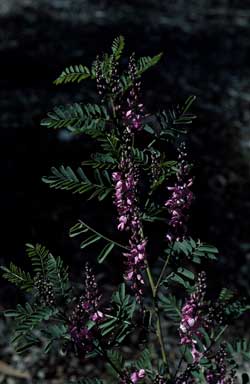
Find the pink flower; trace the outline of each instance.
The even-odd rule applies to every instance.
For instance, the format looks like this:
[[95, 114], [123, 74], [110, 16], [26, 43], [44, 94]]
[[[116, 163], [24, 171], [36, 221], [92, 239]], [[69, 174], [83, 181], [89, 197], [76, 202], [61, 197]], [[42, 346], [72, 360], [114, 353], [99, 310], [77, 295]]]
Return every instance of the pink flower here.
[[132, 383], [136, 383], [141, 379], [145, 377], [145, 370], [143, 369], [141, 369], [138, 371], [133, 372], [130, 376], [130, 378], [132, 382]]
[[104, 318], [104, 314], [100, 311], [99, 310], [97, 311], [91, 316], [91, 320], [95, 322], [96, 322], [103, 319]]

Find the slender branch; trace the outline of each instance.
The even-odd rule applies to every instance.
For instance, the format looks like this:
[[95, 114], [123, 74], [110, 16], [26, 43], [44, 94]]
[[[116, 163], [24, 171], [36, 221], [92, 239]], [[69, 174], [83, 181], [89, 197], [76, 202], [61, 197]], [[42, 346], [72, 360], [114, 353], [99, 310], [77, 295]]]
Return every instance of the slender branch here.
[[156, 334], [160, 345], [162, 358], [165, 365], [167, 369], [167, 374], [169, 378], [170, 374], [168, 361], [166, 353], [164, 346], [164, 343], [162, 331], [161, 322], [158, 305], [157, 306], [156, 297], [157, 291], [150, 268], [147, 266], [146, 270], [148, 278], [152, 293], [154, 305], [155, 313], [157, 318], [156, 325]]
[[81, 220], [78, 221], [85, 226], [89, 230], [93, 232], [97, 235], [101, 237], [105, 240], [109, 242], [113, 243], [119, 247], [126, 250], [127, 252], [129, 249], [129, 248], [125, 246], [120, 243], [113, 240], [102, 234], [96, 230], [91, 227]]
[[146, 269], [146, 270], [149, 282], [153, 296], [154, 300], [155, 298], [155, 286], [151, 272], [150, 268], [149, 267], [148, 265]]
[[160, 315], [157, 308], [156, 314], [157, 314], [156, 332], [156, 333], [158, 337], [161, 349], [161, 350], [163, 361], [167, 368], [169, 374], [169, 367], [167, 359], [166, 352], [164, 347], [164, 343], [163, 339], [161, 323]]
[[207, 354], [209, 350], [210, 350], [219, 339], [223, 334], [225, 332], [229, 325], [227, 324], [226, 324], [217, 335], [216, 337], [211, 340], [211, 344], [209, 346], [206, 350], [205, 353]]
[[158, 289], [160, 284], [165, 272], [169, 262], [171, 254], [172, 254], [170, 250], [170, 253], [169, 253], [162, 269], [156, 284], [155, 286], [156, 292]]
[[218, 340], [226, 330], [227, 329], [229, 325], [227, 323], [218, 334], [215, 338], [214, 341], [215, 344]]
[[110, 102], [113, 115], [114, 120], [116, 117], [116, 112], [113, 97], [112, 99], [112, 95], [110, 98]]

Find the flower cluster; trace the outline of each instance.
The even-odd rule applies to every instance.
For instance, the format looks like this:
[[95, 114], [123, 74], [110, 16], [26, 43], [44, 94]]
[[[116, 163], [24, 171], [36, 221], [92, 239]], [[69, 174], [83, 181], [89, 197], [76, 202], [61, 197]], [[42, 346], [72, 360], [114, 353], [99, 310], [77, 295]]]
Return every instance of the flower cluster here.
[[37, 291], [38, 295], [38, 300], [42, 305], [47, 306], [51, 306], [55, 305], [55, 294], [53, 284], [47, 279], [49, 278], [45, 278], [39, 273], [36, 274], [34, 281], [34, 285]]
[[195, 384], [196, 382], [194, 377], [192, 374], [193, 370], [195, 369], [195, 365], [193, 364], [188, 364], [185, 370], [182, 374], [177, 377], [176, 378], [174, 382], [176, 384]]
[[150, 154], [151, 158], [151, 165], [150, 169], [151, 173], [151, 181], [153, 184], [158, 182], [156, 181], [158, 181], [161, 174], [160, 157], [159, 153], [158, 153], [155, 151], [151, 150]]
[[124, 150], [120, 164], [120, 171], [112, 173], [112, 177], [115, 183], [115, 204], [118, 211], [119, 221], [118, 228], [121, 232], [125, 230], [130, 232], [129, 247], [128, 251], [123, 254], [126, 258], [126, 262], [127, 268], [124, 277], [127, 280], [132, 282], [132, 287], [138, 299], [142, 294], [142, 287], [144, 283], [141, 272], [145, 267], [146, 259], [146, 248], [147, 240], [144, 238], [142, 230], [142, 224], [140, 216], [140, 211], [138, 205], [137, 196], [138, 174], [137, 170], [127, 150]]
[[127, 100], [127, 105], [123, 114], [123, 121], [125, 125], [127, 130], [129, 133], [139, 131], [143, 128], [142, 121], [145, 116], [144, 108], [143, 104], [139, 102], [140, 90], [141, 83], [137, 78], [137, 71], [134, 54], [130, 57], [128, 70], [129, 76], [131, 80], [132, 86], [130, 89], [129, 94]]
[[186, 302], [181, 311], [180, 333], [181, 341], [181, 345], [187, 345], [191, 346], [191, 353], [193, 358], [193, 362], [197, 362], [202, 358], [203, 354], [197, 350], [197, 342], [194, 337], [200, 337], [201, 335], [198, 329], [203, 326], [207, 328], [207, 322], [202, 312], [205, 293], [206, 293], [206, 277], [204, 272], [201, 272], [198, 277], [198, 280], [195, 292], [191, 294], [190, 298]]
[[[71, 338], [72, 343], [75, 349], [78, 354], [83, 355], [92, 351], [94, 347], [93, 340], [98, 332], [98, 324], [104, 319], [104, 315], [100, 308], [100, 303], [101, 295], [99, 294], [95, 277], [90, 268], [88, 264], [86, 264], [84, 274], [84, 292], [71, 314], [69, 321], [69, 330]], [[94, 327], [89, 328], [88, 323], [90, 320], [95, 323], [96, 323]]]
[[97, 56], [95, 64], [96, 80], [96, 84], [98, 93], [103, 103], [104, 99], [105, 93], [107, 89], [107, 82], [105, 78], [103, 73], [102, 68], [101, 62], [99, 57]]
[[123, 231], [128, 231], [130, 235], [128, 252], [123, 254], [126, 258], [126, 262], [127, 268], [124, 277], [127, 280], [132, 282], [132, 287], [139, 302], [142, 294], [142, 287], [144, 283], [141, 272], [146, 267], [146, 248], [147, 240], [143, 237], [142, 225], [139, 206], [137, 197], [138, 193], [138, 188], [139, 176], [137, 167], [132, 156], [131, 142], [134, 133], [142, 128], [142, 121], [144, 114], [143, 105], [138, 103], [140, 87], [140, 83], [136, 78], [136, 67], [134, 55], [132, 55], [129, 62], [129, 74], [132, 84], [127, 100], [127, 105], [122, 115], [122, 120], [124, 128], [123, 137], [123, 143], [121, 154], [121, 158], [118, 171], [112, 173], [112, 178], [115, 184], [115, 194], [114, 203], [117, 209], [119, 222], [118, 226], [118, 230]]
[[215, 363], [213, 368], [206, 371], [205, 375], [207, 383], [210, 384], [233, 384], [235, 380], [236, 371], [232, 368], [228, 374], [226, 358], [227, 359], [228, 355], [223, 344], [221, 346], [218, 352], [216, 353], [215, 358]]
[[119, 167], [121, 171], [112, 173], [112, 178], [115, 183], [115, 203], [118, 213], [119, 219], [118, 230], [124, 230], [128, 231], [133, 229], [132, 228], [138, 225], [138, 218], [135, 212], [136, 210], [136, 192], [138, 180], [138, 175], [134, 166], [129, 157], [126, 157], [127, 153], [124, 153]]
[[187, 155], [186, 150], [184, 142], [179, 149], [178, 161], [179, 165], [177, 175], [177, 181], [174, 186], [167, 188], [172, 193], [170, 197], [166, 202], [165, 205], [168, 209], [170, 214], [169, 227], [169, 231], [166, 237], [170, 241], [181, 240], [185, 237], [187, 230], [186, 223], [188, 219], [188, 212], [190, 208], [193, 198], [193, 194], [190, 188], [193, 184], [193, 180], [190, 176], [189, 166], [186, 159]]

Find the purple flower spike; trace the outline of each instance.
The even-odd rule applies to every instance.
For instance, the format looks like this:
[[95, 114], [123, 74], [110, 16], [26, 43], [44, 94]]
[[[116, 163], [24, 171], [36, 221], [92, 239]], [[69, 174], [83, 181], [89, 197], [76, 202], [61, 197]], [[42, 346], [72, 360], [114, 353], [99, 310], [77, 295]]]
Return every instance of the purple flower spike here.
[[[73, 310], [71, 315], [69, 319], [69, 331], [71, 338], [72, 343], [77, 353], [84, 356], [87, 353], [91, 352], [94, 348], [93, 340], [95, 335], [98, 330], [98, 324], [106, 317], [100, 309], [100, 302], [101, 296], [99, 293], [95, 277], [88, 265], [86, 263], [84, 274], [84, 291], [77, 304]], [[90, 319], [97, 324], [90, 329], [88, 329], [87, 324]]]
[[137, 168], [133, 162], [130, 154], [125, 147], [119, 167], [119, 171], [112, 174], [112, 178], [115, 183], [114, 203], [118, 212], [118, 230], [123, 231], [128, 231], [130, 236], [128, 252], [122, 253], [126, 259], [126, 265], [127, 267], [124, 276], [125, 280], [130, 281], [132, 289], [133, 289], [139, 302], [143, 291], [142, 289], [144, 284], [143, 278], [141, 272], [146, 266], [146, 248], [147, 240], [143, 237], [142, 224], [137, 197], [138, 173]]
[[168, 209], [170, 215], [169, 226], [169, 231], [166, 236], [166, 237], [169, 242], [177, 240], [178, 241], [184, 239], [187, 231], [186, 223], [188, 219], [188, 212], [194, 197], [193, 193], [190, 189], [193, 183], [193, 179], [189, 176], [189, 167], [186, 158], [187, 155], [184, 144], [182, 144], [179, 150], [179, 154], [178, 158], [179, 166], [177, 174], [177, 181], [174, 186], [167, 187], [167, 189], [172, 192], [170, 198], [166, 201], [165, 205]]
[[226, 360], [228, 356], [224, 345], [221, 345], [221, 346], [218, 352], [216, 353], [215, 358], [215, 363], [213, 368], [206, 371], [205, 375], [207, 383], [210, 384], [234, 384], [235, 382], [235, 377], [236, 371], [232, 370], [228, 372]]
[[197, 350], [197, 342], [194, 337], [200, 337], [201, 333], [199, 332], [199, 328], [203, 327], [207, 328], [208, 326], [207, 320], [202, 312], [202, 308], [205, 294], [206, 290], [206, 277], [204, 272], [201, 272], [198, 277], [198, 281], [195, 292], [191, 294], [190, 298], [186, 302], [181, 311], [181, 320], [179, 329], [181, 340], [181, 345], [187, 345], [191, 346], [191, 352], [193, 359], [193, 363], [199, 362], [203, 355], [204, 354]]
[[132, 85], [127, 100], [127, 110], [122, 113], [123, 120], [127, 130], [129, 133], [142, 130], [143, 128], [142, 121], [145, 116], [144, 108], [143, 104], [138, 102], [140, 95], [140, 82], [137, 78], [137, 71], [134, 54], [130, 57], [128, 70]]

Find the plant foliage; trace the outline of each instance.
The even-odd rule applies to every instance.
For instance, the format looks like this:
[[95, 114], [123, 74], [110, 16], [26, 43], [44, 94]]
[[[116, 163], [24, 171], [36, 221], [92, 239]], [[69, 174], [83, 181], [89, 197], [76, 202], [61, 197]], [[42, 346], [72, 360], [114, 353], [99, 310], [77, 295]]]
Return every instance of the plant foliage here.
[[[110, 52], [99, 55], [88, 67], [80, 64], [67, 67], [53, 83], [57, 84], [78, 83], [86, 79], [95, 80], [100, 103], [76, 103], [64, 106], [55, 106], [42, 121], [40, 125], [54, 129], [66, 129], [72, 134], [88, 135], [94, 144], [95, 152], [75, 170], [65, 165], [51, 167], [51, 174], [42, 179], [50, 188], [70, 191], [74, 194], [86, 195], [86, 200], [98, 200], [96, 211], [100, 224], [91, 226], [79, 219], [69, 232], [71, 238], [80, 236], [80, 250], [93, 249], [98, 263], [115, 260], [116, 255], [123, 258], [123, 277], [119, 270], [113, 281], [119, 282], [117, 289], [101, 292], [94, 273], [89, 263], [85, 263], [80, 283], [71, 284], [67, 266], [60, 256], [55, 256], [42, 244], [26, 244], [26, 250], [33, 271], [25, 271], [11, 262], [9, 266], [1, 266], [3, 277], [24, 291], [27, 302], [4, 313], [16, 322], [12, 341], [18, 353], [23, 353], [36, 344], [46, 353], [64, 351], [68, 360], [73, 352], [80, 360], [97, 358], [105, 362], [107, 383], [150, 383], [155, 384], [232, 383], [235, 377], [233, 359], [242, 358], [250, 360], [250, 340], [243, 339], [233, 342], [220, 343], [224, 333], [234, 320], [249, 311], [250, 305], [232, 289], [222, 288], [216, 299], [210, 294], [205, 273], [202, 269], [218, 258], [217, 248], [189, 236], [187, 223], [193, 195], [192, 188], [193, 180], [185, 143], [185, 136], [195, 116], [191, 110], [196, 97], [190, 95], [183, 104], [151, 113], [147, 111], [141, 100], [140, 82], [142, 74], [159, 62], [162, 54], [137, 58], [132, 53], [127, 66], [122, 57], [125, 45], [124, 36], [118, 36], [112, 43]], [[101, 202], [111, 196], [117, 215], [114, 225], [121, 233], [122, 242], [117, 241], [115, 235], [107, 235], [102, 215]], [[85, 377], [71, 384], [105, 384], [101, 379]], [[247, 384], [248, 374], [243, 372], [242, 382]], [[138, 348], [138, 353], [131, 353], [131, 345]], [[114, 221], [113, 210], [109, 210], [110, 220]], [[173, 352], [173, 345], [177, 345], [177, 358]], [[168, 157], [169, 152], [174, 154], [172, 159]], [[106, 271], [111, 271], [108, 264]]]

